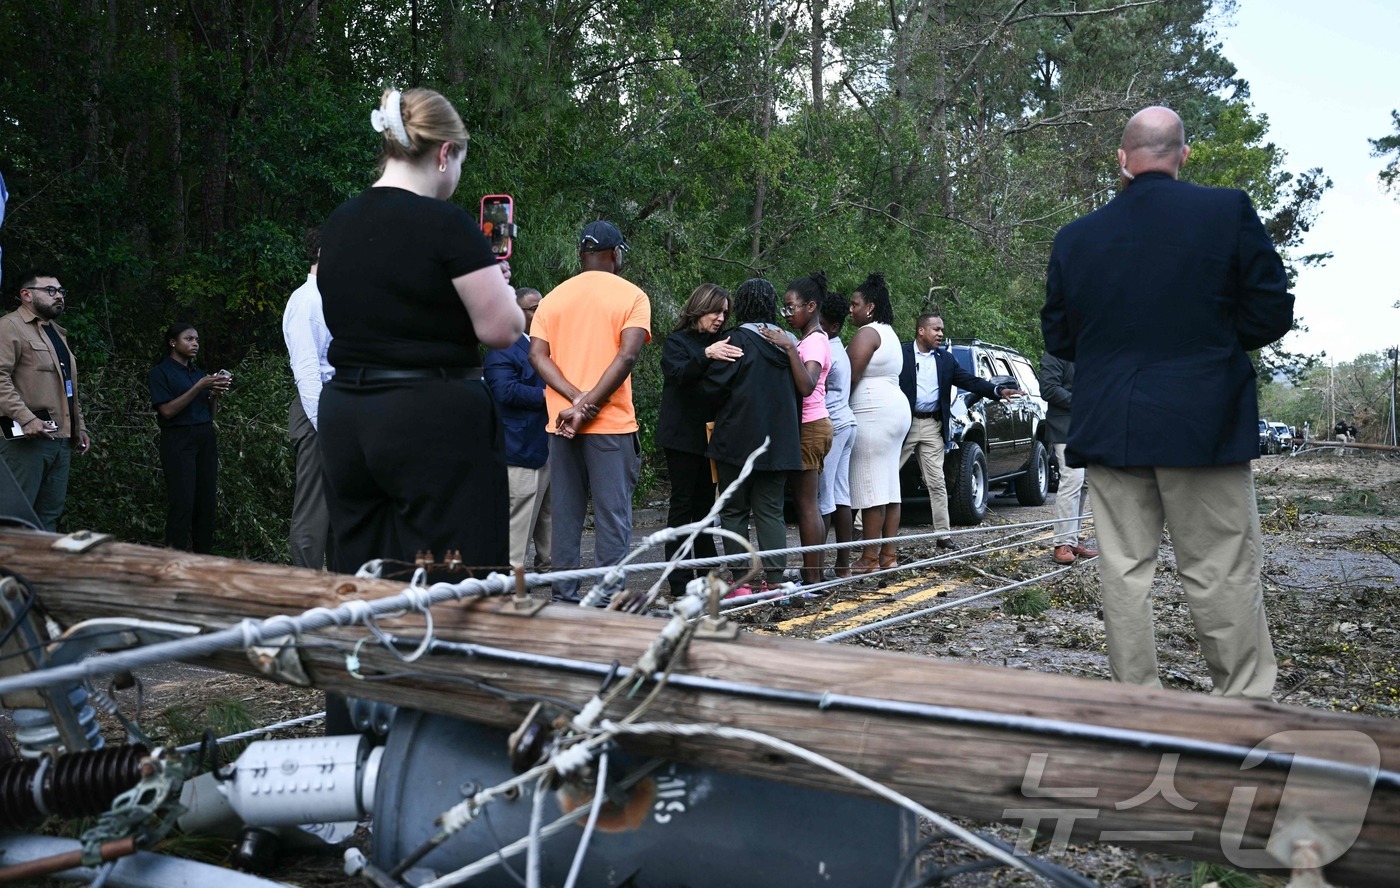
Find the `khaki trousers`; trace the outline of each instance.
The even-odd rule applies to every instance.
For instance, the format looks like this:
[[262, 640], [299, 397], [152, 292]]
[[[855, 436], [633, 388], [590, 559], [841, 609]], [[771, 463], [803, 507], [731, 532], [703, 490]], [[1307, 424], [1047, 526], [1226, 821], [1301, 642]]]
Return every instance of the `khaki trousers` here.
[[935, 531], [948, 531], [950, 527], [946, 486], [944, 471], [945, 453], [942, 425], [937, 419], [913, 417], [910, 428], [903, 443], [899, 464], [901, 469], [913, 454], [917, 452], [922, 477], [929, 493], [931, 518]]
[[1262, 543], [1251, 463], [1224, 466], [1180, 468], [1154, 467], [1113, 468], [1090, 464], [1087, 475], [1096, 499], [1096, 532], [1101, 555], [1099, 561], [1110, 668], [1113, 680], [1160, 688], [1154, 633], [1151, 590], [1164, 525], [1168, 528], [1174, 546], [1178, 570], [1199, 642], [1213, 681], [1213, 694], [1270, 699], [1277, 672], [1264, 609], [1260, 578]]
[[551, 533], [552, 517], [550, 505], [550, 467], [548, 461], [544, 466], [534, 469], [507, 465], [507, 474], [510, 502], [509, 524], [510, 562], [512, 567], [525, 566], [529, 541], [533, 538], [535, 545], [535, 567], [545, 569], [551, 567]]
[[1056, 514], [1055, 533], [1052, 545], [1078, 545], [1081, 526], [1080, 518], [1086, 512], [1089, 492], [1084, 483], [1086, 470], [1068, 466], [1065, 459], [1066, 444], [1053, 444], [1054, 455], [1059, 467], [1060, 480], [1056, 493], [1055, 510]]

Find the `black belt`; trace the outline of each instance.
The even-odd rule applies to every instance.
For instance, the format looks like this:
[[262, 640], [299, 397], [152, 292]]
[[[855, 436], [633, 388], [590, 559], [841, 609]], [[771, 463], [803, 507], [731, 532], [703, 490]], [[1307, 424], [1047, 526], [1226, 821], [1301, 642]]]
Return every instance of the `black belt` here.
[[925, 412], [913, 411], [913, 418], [924, 419], [940, 419], [940, 415], [939, 411]]
[[352, 368], [338, 369], [333, 380], [350, 384], [361, 384], [379, 382], [425, 380], [433, 379], [454, 380], [482, 379], [482, 368], [477, 367], [469, 368], [417, 368], [407, 369]]

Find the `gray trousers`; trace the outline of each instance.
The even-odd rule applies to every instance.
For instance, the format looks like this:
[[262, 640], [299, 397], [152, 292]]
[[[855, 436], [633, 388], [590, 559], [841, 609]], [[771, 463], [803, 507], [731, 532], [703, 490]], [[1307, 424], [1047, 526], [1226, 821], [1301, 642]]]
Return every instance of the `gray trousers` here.
[[18, 438], [11, 440], [0, 439], [0, 453], [26, 498], [31, 503], [43, 529], [56, 532], [59, 518], [63, 513], [70, 470], [72, 452], [69, 440]]
[[317, 433], [306, 414], [299, 397], [294, 397], [289, 408], [288, 436], [295, 449], [295, 490], [289, 539], [290, 560], [294, 566], [319, 570], [325, 567], [333, 553], [329, 515], [325, 497], [325, 488]]
[[[555, 570], [567, 570], [582, 566], [580, 552], [583, 529], [590, 495], [593, 503], [595, 538], [594, 566], [608, 566], [618, 564], [630, 549], [632, 541], [632, 495], [638, 479], [641, 460], [639, 436], [635, 434], [579, 434], [571, 439], [550, 435], [550, 493], [553, 516], [551, 560]], [[557, 581], [552, 585], [555, 595], [569, 595], [578, 592], [578, 581]]]
[[1269, 700], [1278, 673], [1264, 608], [1260, 571], [1264, 557], [1251, 463], [1218, 466], [1177, 468], [1159, 467], [1112, 468], [1095, 464], [1087, 467], [1088, 482], [1093, 486], [1107, 645], [1112, 678], [1121, 682], [1160, 688], [1151, 593], [1164, 524], [1171, 535], [1178, 571], [1201, 650], [1207, 662], [1215, 694]]

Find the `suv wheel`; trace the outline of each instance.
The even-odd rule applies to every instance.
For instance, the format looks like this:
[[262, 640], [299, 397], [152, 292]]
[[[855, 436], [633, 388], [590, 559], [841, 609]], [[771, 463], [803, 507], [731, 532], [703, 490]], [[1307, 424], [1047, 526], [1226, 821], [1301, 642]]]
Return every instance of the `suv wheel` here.
[[1025, 472], [1017, 478], [1015, 485], [1017, 500], [1023, 506], [1038, 506], [1045, 503], [1048, 491], [1050, 467], [1047, 453], [1042, 443], [1037, 440], [1033, 442], [1029, 461]]
[[983, 520], [986, 510], [987, 482], [987, 466], [985, 454], [976, 442], [964, 441], [958, 451], [950, 455], [950, 469], [948, 481], [949, 514], [951, 522], [958, 525], [977, 525]]

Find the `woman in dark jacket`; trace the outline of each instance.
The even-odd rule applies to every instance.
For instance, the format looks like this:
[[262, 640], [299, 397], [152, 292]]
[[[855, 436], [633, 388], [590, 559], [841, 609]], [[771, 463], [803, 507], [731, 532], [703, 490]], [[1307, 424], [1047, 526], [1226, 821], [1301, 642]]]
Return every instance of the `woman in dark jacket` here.
[[[700, 520], [713, 507], [715, 488], [708, 459], [705, 455], [708, 444], [706, 425], [714, 420], [714, 402], [702, 392], [700, 382], [712, 361], [734, 362], [743, 352], [719, 335], [729, 311], [729, 292], [715, 284], [705, 283], [696, 288], [682, 308], [673, 333], [664, 342], [662, 358], [663, 388], [655, 441], [664, 451], [671, 487], [667, 526], [674, 528]], [[714, 537], [703, 533], [695, 538], [693, 554], [696, 558], [715, 557]], [[672, 597], [683, 595], [686, 583], [699, 573], [690, 569], [670, 574]], [[666, 560], [672, 559], [680, 541], [665, 544]]]
[[[771, 283], [760, 278], [746, 281], [735, 291], [733, 317], [739, 325], [729, 332], [729, 343], [742, 350], [742, 356], [732, 363], [712, 363], [705, 374], [704, 389], [719, 400], [708, 456], [716, 461], [719, 490], [724, 490], [737, 478], [746, 459], [769, 436], [769, 449], [756, 460], [753, 472], [720, 512], [721, 527], [747, 538], [751, 512], [760, 549], [769, 550], [786, 547], [786, 527], [783, 515], [783, 496], [788, 473], [801, 470], [799, 431], [800, 403], [787, 351], [764, 338], [763, 329], [776, 330], [777, 293]], [[780, 584], [785, 560], [779, 556], [763, 559], [768, 584]], [[725, 539], [725, 554], [739, 554], [744, 550], [733, 540]]]

